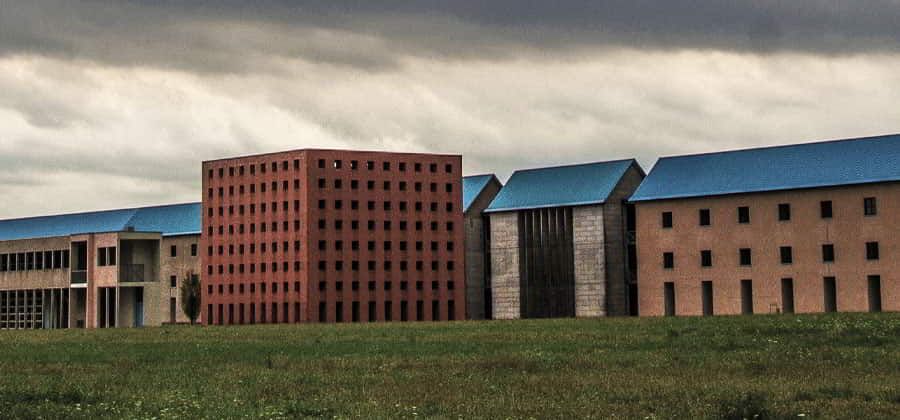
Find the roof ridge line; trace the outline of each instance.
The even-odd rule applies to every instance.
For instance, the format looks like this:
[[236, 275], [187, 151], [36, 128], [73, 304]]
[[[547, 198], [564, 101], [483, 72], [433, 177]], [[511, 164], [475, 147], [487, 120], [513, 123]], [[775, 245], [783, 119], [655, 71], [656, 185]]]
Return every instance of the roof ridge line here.
[[636, 162], [636, 158], [625, 158], [621, 159], [618, 159], [606, 161], [584, 162], [584, 163], [567, 164], [551, 166], [530, 168], [515, 170], [513, 174], [521, 172], [527, 172], [543, 170], [565, 168], [583, 166], [587, 166], [601, 164], [607, 164], [625, 162], [629, 161]]
[[710, 152], [706, 152], [678, 155], [662, 156], [657, 159], [657, 162], [666, 159], [682, 158], [687, 157], [705, 156], [734, 153], [776, 149], [808, 146], [835, 143], [857, 141], [878, 139], [892, 137], [900, 137], [900, 133], [892, 133], [888, 134], [850, 138], [808, 141], [801, 143], [785, 144], [762, 146], [748, 148], [723, 150]]

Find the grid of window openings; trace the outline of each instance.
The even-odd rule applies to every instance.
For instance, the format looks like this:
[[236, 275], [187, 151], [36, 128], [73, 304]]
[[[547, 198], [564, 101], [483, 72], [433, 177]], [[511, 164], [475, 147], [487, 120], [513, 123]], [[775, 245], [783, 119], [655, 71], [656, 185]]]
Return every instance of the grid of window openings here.
[[12, 272], [42, 270], [69, 269], [70, 250], [38, 250], [10, 253], [0, 253], [0, 272]]
[[459, 319], [463, 314], [463, 296], [461, 180], [461, 159], [457, 156], [328, 151], [313, 150], [284, 153], [205, 163], [204, 231], [202, 256], [207, 276], [207, 319], [216, 324], [307, 322], [349, 322]]
[[[837, 292], [839, 281], [833, 276], [822, 277], [823, 311], [828, 312], [838, 311]], [[870, 311], [880, 311], [882, 295], [881, 290], [881, 276], [877, 274], [866, 275], [866, 284]], [[794, 278], [780, 278], [781, 306], [776, 310], [787, 313], [794, 313]], [[713, 294], [715, 282], [707, 279], [699, 280], [702, 315], [714, 315]], [[754, 290], [752, 279], [741, 279], [740, 284], [741, 314], [752, 314], [754, 310], [753, 302]], [[663, 314], [668, 315], [675, 315], [676, 282], [668, 281], [663, 283]], [[758, 262], [754, 258], [754, 249], [750, 247], [735, 248], [735, 264], [719, 260], [714, 263], [751, 267]], [[774, 255], [779, 259], [775, 262], [788, 267], [796, 262], [793, 244], [779, 245]], [[766, 211], [760, 207], [738, 206], [734, 209], [736, 217], [734, 221], [735, 225], [748, 225], [752, 223], [752, 211]], [[822, 243], [818, 263], [833, 264], [838, 260], [838, 249], [834, 243]], [[878, 197], [864, 197], [860, 204], [858, 214], [867, 217], [878, 216]], [[865, 261], [877, 261], [881, 258], [879, 241], [861, 241], [859, 245], [864, 251]], [[794, 208], [791, 203], [779, 203], [773, 210], [777, 223], [790, 223], [792, 219], [792, 212]], [[840, 216], [835, 212], [834, 203], [830, 200], [821, 200], [818, 206], [818, 217], [826, 222]], [[716, 225], [710, 208], [699, 208], [696, 214], [696, 226], [707, 227]], [[677, 216], [673, 211], [660, 211], [661, 229], [671, 230], [677, 228]], [[697, 251], [698, 265], [703, 268], [714, 267], [713, 250], [703, 249]], [[674, 269], [677, 256], [674, 250], [662, 251], [661, 259], [663, 269]]]

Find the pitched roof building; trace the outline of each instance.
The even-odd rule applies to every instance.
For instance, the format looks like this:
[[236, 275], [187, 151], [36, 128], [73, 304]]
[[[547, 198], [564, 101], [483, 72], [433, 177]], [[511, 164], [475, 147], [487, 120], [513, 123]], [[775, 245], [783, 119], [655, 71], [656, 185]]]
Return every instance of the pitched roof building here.
[[465, 257], [466, 265], [466, 294], [467, 319], [481, 319], [490, 318], [491, 314], [490, 283], [490, 262], [487, 256], [489, 233], [489, 223], [484, 211], [499, 192], [502, 185], [495, 175], [491, 174], [463, 177], [463, 201], [464, 219], [466, 231], [465, 244], [466, 253]]
[[900, 310], [900, 291], [896, 274], [900, 272], [898, 216], [900, 212], [900, 135], [874, 137], [661, 158], [633, 196], [638, 218], [637, 234], [641, 315], [678, 315], [885, 310]]
[[629, 297], [633, 295], [633, 265], [630, 256], [629, 227], [629, 207], [626, 202], [645, 175], [635, 159], [613, 161], [516, 171], [487, 209], [490, 219], [490, 248], [493, 312], [494, 318], [585, 317], [629, 314], [630, 309]]
[[180, 308], [178, 285], [188, 275], [199, 275], [198, 243], [200, 231], [200, 203], [170, 205], [0, 220], [0, 328], [34, 328], [111, 327], [157, 325], [167, 322], [188, 322]]

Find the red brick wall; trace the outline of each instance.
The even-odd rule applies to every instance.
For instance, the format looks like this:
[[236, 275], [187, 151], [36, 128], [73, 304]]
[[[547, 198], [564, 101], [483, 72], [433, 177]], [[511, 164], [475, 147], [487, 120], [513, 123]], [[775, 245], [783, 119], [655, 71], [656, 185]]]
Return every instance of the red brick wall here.
[[[664, 282], [675, 282], [676, 315], [702, 315], [701, 281], [713, 281], [714, 314], [741, 314], [741, 279], [753, 280], [753, 313], [767, 313], [782, 309], [781, 278], [793, 278], [795, 312], [822, 312], [824, 308], [823, 277], [835, 276], [837, 285], [837, 311], [868, 311], [868, 275], [881, 275], [883, 311], [900, 311], [900, 218], [900, 182], [856, 186], [647, 202], [637, 203], [637, 240], [639, 264], [639, 311], [644, 317], [664, 314]], [[877, 197], [877, 216], [864, 216], [862, 200], [866, 197]], [[866, 260], [865, 243], [871, 241], [879, 242], [880, 258], [875, 261]], [[837, 259], [832, 263], [822, 263], [822, 244], [834, 244]], [[821, 219], [819, 201], [832, 200], [834, 214], [832, 219]], [[778, 206], [781, 202], [791, 204], [791, 221], [778, 221]], [[739, 248], [752, 248], [752, 266], [739, 265]], [[781, 264], [779, 250], [780, 246], [792, 246], [793, 264]], [[699, 227], [699, 209], [710, 208], [712, 225], [707, 227]], [[738, 206], [750, 206], [751, 223], [738, 224]], [[674, 225], [672, 229], [661, 229], [661, 213], [673, 211]], [[700, 250], [712, 250], [713, 267], [701, 267]], [[675, 252], [675, 269], [663, 269], [663, 252]]]
[[[464, 318], [464, 256], [461, 199], [461, 156], [315, 150], [303, 150], [207, 162], [203, 163], [204, 207], [201, 253], [204, 276], [204, 318], [208, 317], [208, 304], [213, 306], [211, 323], [240, 323], [239, 306], [244, 305], [243, 323], [251, 323], [250, 304], [254, 305], [256, 323], [263, 322], [262, 307], [265, 303], [265, 322], [272, 323], [272, 304], [277, 306], [277, 322], [319, 322], [320, 301], [325, 303], [324, 321], [336, 322], [338, 302], [343, 303], [342, 322], [353, 321], [353, 302], [359, 302], [359, 321], [368, 321], [368, 302], [376, 303], [376, 320], [385, 320], [384, 301], [392, 302], [392, 320], [401, 320], [401, 302], [408, 302], [408, 320], [416, 320], [416, 302], [422, 299], [426, 320], [431, 320], [431, 301], [439, 302], [441, 320], [449, 319], [448, 303], [454, 301], [454, 319]], [[416, 231], [415, 221], [423, 221], [423, 231]], [[416, 241], [423, 241], [423, 251], [415, 251]], [[438, 242], [439, 251], [431, 252], [431, 241]], [[368, 251], [368, 241], [375, 241], [375, 251]], [[407, 251], [400, 251], [400, 241], [407, 241]], [[431, 261], [436, 261], [440, 269], [431, 272]], [[429, 230], [431, 221], [439, 223], [436, 231]], [[416, 270], [416, 261], [423, 261], [423, 271]], [[422, 182], [422, 191], [415, 191], [415, 182]], [[352, 241], [359, 241], [359, 250], [352, 250]], [[400, 211], [400, 203], [406, 201], [407, 211]], [[430, 211], [431, 202], [437, 203], [437, 212]], [[415, 211], [416, 202], [422, 202], [422, 211]], [[385, 241], [391, 241], [391, 250], [384, 250]], [[375, 270], [369, 270], [368, 261], [375, 261]], [[415, 289], [417, 280], [423, 282], [421, 291]], [[284, 303], [288, 304], [288, 318], [284, 318]], [[400, 181], [407, 183], [405, 192], [400, 190]], [[336, 241], [341, 241], [344, 249], [336, 250]], [[357, 190], [350, 187], [353, 180], [358, 180]], [[375, 210], [369, 210], [368, 201], [374, 201]], [[447, 251], [447, 242], [453, 242], [453, 251]], [[447, 222], [453, 223], [453, 231], [447, 231]], [[431, 182], [437, 184], [436, 192], [431, 192]], [[390, 211], [383, 208], [386, 201], [391, 203]], [[358, 209], [352, 210], [353, 200], [358, 201]], [[390, 190], [384, 190], [384, 182], [390, 182]], [[325, 250], [319, 250], [319, 242], [324, 241]], [[375, 290], [369, 291], [369, 282], [374, 282]], [[369, 161], [373, 161], [373, 170], [366, 168]], [[403, 220], [407, 223], [406, 230], [400, 230]], [[368, 189], [368, 181], [374, 182], [374, 189]], [[370, 219], [377, 225], [369, 231]], [[415, 171], [416, 162], [421, 164], [421, 171]], [[384, 170], [384, 162], [389, 162], [390, 170]], [[335, 188], [335, 180], [340, 180], [341, 188]], [[340, 201], [341, 209], [335, 209], [335, 201]], [[401, 282], [406, 282], [407, 290], [401, 290]], [[359, 222], [356, 231], [352, 227], [353, 221]], [[358, 270], [353, 269], [353, 261], [358, 261]], [[341, 161], [341, 168], [335, 168], [335, 161]], [[390, 222], [390, 230], [385, 229], [385, 221]], [[324, 209], [319, 208], [320, 199], [324, 201]], [[299, 251], [295, 251], [295, 242], [299, 242]], [[234, 315], [229, 318], [229, 304]]]

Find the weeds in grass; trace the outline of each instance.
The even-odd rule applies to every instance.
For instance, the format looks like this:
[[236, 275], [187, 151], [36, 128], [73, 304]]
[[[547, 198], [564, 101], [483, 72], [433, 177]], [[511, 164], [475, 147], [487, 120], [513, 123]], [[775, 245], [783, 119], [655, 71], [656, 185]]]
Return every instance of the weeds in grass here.
[[769, 407], [768, 398], [767, 394], [756, 392], [749, 392], [740, 395], [736, 398], [727, 399], [720, 401], [718, 417], [724, 420], [764, 420], [772, 417]]

